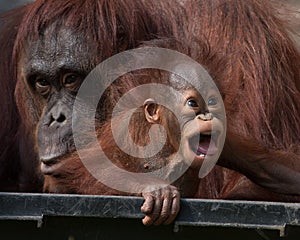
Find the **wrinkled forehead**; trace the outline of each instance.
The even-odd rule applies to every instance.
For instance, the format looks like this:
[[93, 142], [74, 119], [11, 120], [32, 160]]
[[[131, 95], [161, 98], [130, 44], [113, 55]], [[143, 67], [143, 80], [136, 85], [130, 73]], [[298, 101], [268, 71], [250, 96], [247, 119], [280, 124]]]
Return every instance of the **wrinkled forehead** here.
[[59, 63], [59, 61], [64, 61], [62, 62], [71, 61], [85, 61], [92, 58], [91, 56], [93, 47], [88, 41], [83, 34], [75, 31], [70, 28], [63, 26], [58, 27], [56, 24], [52, 24], [43, 31], [39, 35], [38, 39], [34, 39], [29, 36], [24, 44], [24, 51], [22, 55], [25, 56], [28, 61], [41, 61], [54, 62]]
[[29, 36], [26, 40], [20, 53], [18, 62], [18, 67], [25, 75], [38, 73], [47, 74], [54, 76], [60, 71], [69, 71], [78, 72], [86, 74], [92, 70], [98, 63], [98, 55], [100, 54], [95, 46], [82, 34], [64, 26], [58, 26], [54, 24], [48, 27], [42, 31], [37, 39]]

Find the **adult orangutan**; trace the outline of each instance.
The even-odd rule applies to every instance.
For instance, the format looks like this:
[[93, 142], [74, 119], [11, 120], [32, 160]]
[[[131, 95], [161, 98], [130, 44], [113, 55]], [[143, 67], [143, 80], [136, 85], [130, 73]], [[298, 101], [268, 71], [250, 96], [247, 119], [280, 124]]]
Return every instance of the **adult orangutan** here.
[[[156, 37], [160, 32], [170, 36], [172, 30], [167, 20], [157, 24], [150, 15], [153, 10], [140, 1], [72, 0], [61, 2], [53, 1], [37, 1], [16, 12], [24, 14], [21, 23], [16, 20], [19, 25], [14, 47], [14, 69], [2, 70], [6, 73], [3, 79], [4, 86], [8, 85], [10, 91], [15, 90], [15, 100], [18, 106], [20, 121], [13, 112], [9, 118], [16, 119], [16, 123], [8, 122], [8, 129], [3, 129], [3, 135], [13, 139], [17, 134], [18, 140], [12, 141], [11, 150], [16, 156], [3, 154], [0, 159], [6, 164], [10, 156], [17, 162], [13, 165], [18, 171], [13, 182], [15, 186], [6, 189], [17, 191], [41, 191], [42, 179], [40, 173], [47, 173], [59, 168], [61, 160], [76, 151], [72, 134], [72, 107], [77, 91], [85, 77], [96, 65], [105, 59], [119, 52], [135, 47], [140, 42]], [[179, 199], [178, 191], [174, 187], [164, 184], [164, 188], [158, 190], [152, 194], [160, 194], [165, 191], [169, 194], [168, 199], [176, 203]], [[100, 125], [105, 115], [104, 103], [100, 103], [97, 115], [97, 121]], [[102, 185], [97, 194], [121, 194]], [[150, 193], [153, 182], [145, 183], [145, 192]], [[14, 76], [12, 72], [16, 72], [17, 83], [14, 87]], [[9, 98], [4, 100], [13, 106], [13, 100]], [[147, 207], [154, 202], [146, 201], [143, 206]], [[1, 112], [1, 116], [6, 115], [5, 109]], [[9, 144], [4, 137], [3, 145]], [[161, 3], [155, 3], [156, 8]], [[175, 211], [178, 212], [177, 202]], [[10, 55], [7, 60], [12, 60]], [[171, 219], [177, 214], [172, 214]], [[41, 160], [41, 170], [39, 166]], [[5, 173], [4, 178], [9, 173]]]
[[[72, 102], [69, 97], [75, 93], [81, 82], [90, 70], [107, 57], [124, 50], [134, 47], [141, 41], [150, 39], [161, 31], [171, 31], [171, 27], [167, 26], [168, 22], [157, 25], [149, 15], [152, 10], [147, 10], [141, 1], [90, 1], [70, 0], [63, 3], [54, 0], [52, 1], [38, 1], [4, 15], [1, 19], [1, 31], [6, 37], [1, 39], [1, 92], [1, 99], [4, 103], [0, 110], [0, 114], [3, 121], [3, 127], [0, 132], [1, 140], [1, 185], [1, 190], [20, 191], [41, 191], [41, 175], [36, 175], [40, 160], [43, 154], [52, 154], [41, 148], [44, 143], [38, 147], [36, 138], [37, 124], [42, 121], [44, 115], [50, 116], [55, 111], [72, 108]], [[60, 143], [58, 139], [41, 139], [41, 136], [49, 136], [47, 130], [40, 134], [40, 141], [50, 141], [54, 144], [52, 150], [54, 155], [59, 155], [69, 151], [73, 151], [70, 128], [62, 132], [64, 143]], [[60, 79], [66, 88], [56, 85], [57, 89], [61, 90], [57, 99], [49, 101], [44, 97], [45, 92], [39, 92], [42, 96], [35, 97], [34, 93], [37, 87], [45, 87], [50, 78]], [[15, 46], [15, 65], [12, 64], [13, 42]], [[16, 87], [15, 100], [12, 94]], [[15, 102], [19, 105], [19, 114], [16, 107]], [[59, 137], [54, 132], [52, 138]], [[17, 86], [15, 76], [16, 72], [18, 80]], [[65, 109], [64, 101], [68, 102]], [[48, 110], [44, 109], [47, 102]]]

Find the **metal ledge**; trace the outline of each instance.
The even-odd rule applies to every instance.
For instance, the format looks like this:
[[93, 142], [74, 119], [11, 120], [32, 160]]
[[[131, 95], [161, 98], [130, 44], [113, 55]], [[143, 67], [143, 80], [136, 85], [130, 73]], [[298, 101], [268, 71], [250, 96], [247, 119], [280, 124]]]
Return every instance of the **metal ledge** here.
[[[26, 222], [36, 222], [37, 226], [30, 231], [38, 231], [40, 235], [47, 227], [51, 226], [51, 221], [61, 221], [61, 227], [65, 222], [80, 221], [83, 225], [85, 221], [92, 223], [98, 219], [101, 219], [101, 225], [108, 224], [107, 230], [116, 224], [122, 222], [122, 226], [127, 223], [134, 222], [132, 226], [127, 229], [130, 234], [134, 233], [138, 227], [142, 233], [147, 229], [155, 232], [159, 231], [159, 236], [166, 234], [174, 234], [178, 233], [179, 238], [174, 239], [186, 239], [182, 237], [185, 230], [197, 233], [195, 236], [198, 240], [202, 230], [208, 228], [218, 229], [218, 231], [228, 231], [237, 232], [253, 230], [262, 239], [269, 239], [264, 232], [276, 232], [274, 236], [279, 238], [284, 237], [290, 239], [295, 235], [286, 234], [287, 227], [291, 229], [298, 237], [300, 233], [300, 204], [296, 203], [291, 203], [240, 201], [185, 199], [181, 199], [181, 210], [176, 220], [172, 226], [153, 227], [149, 228], [142, 226], [141, 219], [144, 215], [139, 211], [144, 199], [137, 197], [109, 196], [75, 195], [55, 194], [4, 193], [0, 193], [0, 226], [0, 231], [3, 232], [3, 227], [9, 226], [9, 224], [16, 225]], [[89, 231], [99, 231], [97, 226], [94, 230], [92, 227]], [[29, 239], [36, 239], [33, 236]], [[64, 231], [63, 227], [59, 231]], [[106, 231], [102, 229], [102, 233]]]

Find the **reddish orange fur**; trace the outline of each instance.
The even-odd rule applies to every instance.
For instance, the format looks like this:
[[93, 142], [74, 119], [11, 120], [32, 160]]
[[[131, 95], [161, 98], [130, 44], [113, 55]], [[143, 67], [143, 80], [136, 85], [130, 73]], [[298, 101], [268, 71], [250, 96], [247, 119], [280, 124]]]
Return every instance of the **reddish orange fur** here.
[[[196, 39], [207, 43], [208, 54], [195, 56], [197, 60], [207, 66], [211, 74], [217, 76], [216, 80], [219, 84], [224, 95], [225, 106], [228, 112], [227, 117], [230, 122], [235, 122], [230, 127], [244, 136], [252, 136], [267, 146], [277, 148], [288, 149], [291, 143], [299, 144], [300, 120], [300, 95], [299, 91], [300, 73], [300, 56], [293, 43], [288, 36], [288, 25], [276, 16], [276, 10], [270, 1], [253, 0], [249, 1], [229, 0], [231, 1], [216, 0], [214, 1], [187, 1], [187, 8], [188, 18], [185, 35], [192, 40]], [[221, 60], [224, 65], [217, 64]], [[214, 72], [221, 72], [220, 76]]]
[[[289, 146], [293, 145], [300, 146], [300, 118], [300, 55], [289, 36], [289, 25], [280, 18], [276, 10], [277, 6], [269, 1], [255, 0], [247, 1], [229, 0], [231, 1], [216, 0], [214, 1], [185, 1], [187, 19], [183, 35], [184, 43], [191, 42], [192, 49], [200, 47], [201, 51], [192, 51], [190, 55], [205, 66], [218, 84], [223, 95], [227, 114], [228, 129], [240, 135], [255, 139], [266, 147], [285, 150], [291, 153], [291, 156], [280, 160], [284, 163], [299, 172], [299, 158]], [[228, 170], [224, 170], [226, 178], [216, 175], [219, 180], [210, 175], [210, 182], [211, 186], [219, 186], [219, 181], [224, 182], [226, 191], [219, 195], [219, 197], [229, 197], [226, 193], [239, 192], [239, 198], [279, 200], [286, 199], [299, 200], [292, 198], [265, 193], [257, 186], [249, 188], [253, 183], [236, 173], [227, 174]], [[249, 168], [245, 171], [235, 167], [234, 169], [241, 171], [249, 176], [248, 172]], [[239, 154], [240, 149], [232, 149], [232, 153]], [[220, 161], [219, 163], [228, 167], [233, 167]], [[239, 190], [234, 190], [236, 186], [240, 186]], [[247, 189], [252, 189], [250, 193], [246, 193]], [[205, 196], [205, 192], [200, 196]]]
[[[172, 1], [144, 1], [144, 3], [129, 1], [127, 7], [120, 7], [118, 1], [91, 1], [69, 0], [57, 5], [57, 1], [37, 1], [18, 13], [22, 14], [28, 9], [19, 28], [17, 39], [14, 31], [5, 30], [15, 41], [15, 56], [17, 60], [27, 37], [31, 40], [38, 38], [38, 33], [57, 19], [65, 20], [70, 27], [76, 27], [78, 31], [82, 31], [98, 46], [92, 54], [91, 65], [95, 65], [118, 51], [138, 46], [139, 41], [149, 40], [155, 35], [168, 38], [177, 38], [192, 49], [187, 54], [204, 65], [219, 85], [224, 98], [230, 130], [244, 137], [250, 136], [267, 147], [292, 151], [290, 145], [299, 146], [300, 120], [300, 56], [294, 45], [288, 36], [288, 25], [276, 16], [276, 10], [269, 1], [255, 0], [243, 1], [237, 0], [185, 1], [185, 8], [181, 8]], [[0, 99], [6, 104], [0, 110], [0, 115], [7, 127], [3, 127], [0, 132], [1, 146], [5, 146], [1, 156], [1, 164], [9, 165], [7, 161], [13, 151], [24, 158], [30, 169], [28, 178], [32, 177], [35, 166], [31, 161], [37, 157], [26, 146], [28, 132], [33, 135], [31, 131], [38, 120], [41, 109], [20, 85], [16, 95], [22, 123], [19, 122], [12, 94], [15, 88], [14, 70], [16, 66], [11, 65], [12, 46], [7, 43], [1, 44], [1, 51], [8, 55], [7, 58], [1, 57], [1, 89]], [[261, 188], [256, 186], [239, 173], [218, 167], [202, 181], [197, 196], [197, 197], [267, 199], [281, 200], [280, 195], [271, 195]], [[66, 157], [65, 173], [59, 182], [49, 180], [56, 192], [63, 192], [67, 189], [71, 192], [94, 194], [113, 194], [108, 189], [95, 181], [82, 165], [75, 153]], [[121, 92], [117, 89], [110, 92], [109, 101], [115, 102]], [[17, 20], [8, 26], [19, 26], [21, 19]], [[128, 17], [121, 19], [117, 17], [120, 12]], [[139, 9], [139, 15], [134, 15], [133, 7]], [[119, 21], [124, 21], [121, 25], [126, 29], [118, 29]], [[18, 184], [18, 177], [14, 176], [13, 184]], [[128, 87], [120, 86], [121, 91], [126, 91]], [[17, 155], [15, 167], [20, 164]], [[32, 189], [32, 182], [30, 187], [24, 187], [25, 190]], [[107, 16], [99, 13], [106, 10]], [[234, 149], [237, 155], [241, 149]], [[15, 141], [15, 136], [23, 139]], [[108, 137], [104, 140], [108, 142], [112, 140]], [[0, 190], [12, 188], [4, 186]], [[3, 68], [8, 63], [9, 68]], [[97, 45], [100, 41], [104, 45]], [[19, 136], [16, 129], [20, 129]], [[61, 188], [65, 185], [66, 189]]]
[[[101, 0], [97, 1], [91, 0], [84, 1], [78, 0], [67, 0], [59, 4], [56, 0], [44, 1], [40, 0], [4, 15], [1, 19], [4, 23], [0, 30], [6, 37], [1, 39], [0, 44], [2, 53], [1, 58], [1, 90], [0, 99], [5, 103], [0, 109], [0, 115], [4, 124], [0, 131], [0, 144], [3, 148], [0, 157], [2, 167], [0, 178], [7, 179], [0, 186], [1, 190], [24, 191], [41, 191], [42, 176], [38, 170], [39, 164], [35, 142], [35, 129], [43, 110], [40, 103], [30, 92], [21, 81], [16, 79], [17, 69], [17, 64], [27, 42], [36, 41], [46, 28], [53, 24], [58, 28], [63, 24], [79, 32], [84, 33], [88, 44], [94, 45], [94, 52], [90, 52], [90, 59], [86, 59], [83, 63], [87, 69], [91, 69], [108, 57], [121, 51], [135, 47], [142, 41], [156, 38], [161, 33], [167, 35], [171, 34], [172, 30], [169, 21], [163, 21], [157, 25], [151, 15], [156, 8], [156, 4], [146, 7], [142, 1], [133, 1], [129, 0], [119, 1]], [[103, 103], [104, 106], [109, 106], [109, 103]], [[16, 102], [18, 106], [17, 111]]]

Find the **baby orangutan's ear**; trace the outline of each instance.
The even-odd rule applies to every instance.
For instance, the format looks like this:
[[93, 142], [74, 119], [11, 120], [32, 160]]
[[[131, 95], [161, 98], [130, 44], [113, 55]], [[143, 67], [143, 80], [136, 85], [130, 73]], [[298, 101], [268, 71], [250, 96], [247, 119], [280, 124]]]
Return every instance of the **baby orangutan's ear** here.
[[158, 104], [156, 103], [154, 99], [148, 98], [150, 99], [145, 100], [144, 105], [144, 111], [146, 120], [150, 123], [159, 123], [160, 117], [159, 112], [160, 114], [160, 109]]

